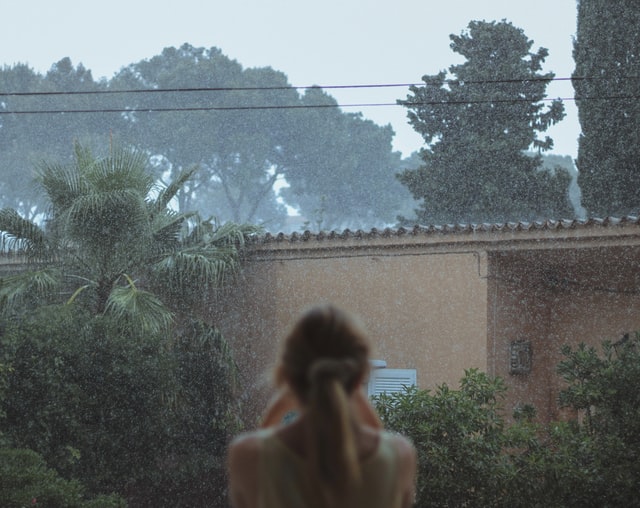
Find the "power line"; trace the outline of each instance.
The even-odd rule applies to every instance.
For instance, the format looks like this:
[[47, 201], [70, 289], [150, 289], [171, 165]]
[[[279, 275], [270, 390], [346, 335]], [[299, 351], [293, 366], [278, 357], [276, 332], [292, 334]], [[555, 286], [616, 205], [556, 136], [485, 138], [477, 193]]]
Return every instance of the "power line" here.
[[[181, 107], [141, 107], [62, 109], [0, 110], [0, 115], [56, 114], [105, 113], [145, 113], [168, 112], [196, 112], [219, 111], [239, 111], [313, 109], [356, 108], [383, 107], [455, 106], [478, 104], [513, 103], [531, 103], [531, 100], [524, 98], [516, 98], [512, 99], [490, 99], [447, 101], [428, 101], [380, 103], [321, 104], [265, 105], [239, 106], [203, 106]], [[635, 100], [640, 99], [640, 95], [612, 95], [599, 97], [545, 98], [535, 102], [548, 102], [558, 100], [562, 102], [573, 102], [593, 100]]]
[[[323, 85], [287, 86], [263, 86], [241, 87], [184, 87], [164, 88], [109, 90], [74, 90], [70, 91], [0, 92], [0, 96], [32, 97], [39, 96], [80, 95], [133, 94], [182, 93], [201, 92], [258, 91], [297, 90], [320, 89], [324, 90], [337, 89], [360, 89], [425, 87], [430, 83], [420, 82], [418, 83], [393, 83], [371, 84]], [[444, 80], [444, 84], [465, 84], [494, 84], [540, 82], [577, 81], [598, 81], [614, 79], [620, 79], [627, 80], [640, 79], [640, 76], [609, 77], [605, 76], [597, 77], [565, 77], [555, 78], [536, 77], [483, 80], [468, 80], [450, 79]]]
[[23, 92], [0, 92], [0, 96], [35, 96], [68, 95], [101, 95], [106, 94], [169, 93], [212, 92], [239, 91], [266, 91], [289, 90], [322, 89], [347, 89], [380, 88], [405, 87], [418, 86], [418, 83], [389, 83], [385, 84], [363, 84], [341, 85], [333, 85], [323, 86], [319, 85], [299, 86], [266, 86], [244, 87], [189, 87], [167, 88], [141, 89], [107, 90], [63, 91]]

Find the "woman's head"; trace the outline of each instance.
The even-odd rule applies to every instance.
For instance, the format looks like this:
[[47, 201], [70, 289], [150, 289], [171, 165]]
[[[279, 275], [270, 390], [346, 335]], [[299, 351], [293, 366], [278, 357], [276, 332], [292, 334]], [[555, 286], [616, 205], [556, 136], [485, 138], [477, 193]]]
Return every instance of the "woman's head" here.
[[332, 305], [315, 306], [301, 316], [284, 341], [278, 372], [278, 381], [286, 381], [299, 399], [304, 403], [308, 400], [310, 389], [315, 384], [321, 384], [324, 379], [337, 379], [348, 394], [358, 387], [368, 371], [369, 345], [366, 336], [350, 315]]
[[343, 506], [342, 500], [349, 489], [360, 482], [361, 474], [353, 428], [355, 416], [351, 411], [349, 399], [354, 390], [358, 389], [368, 371], [369, 345], [365, 335], [350, 316], [332, 305], [313, 307], [299, 319], [285, 340], [277, 374], [279, 382], [286, 382], [304, 407], [307, 415], [307, 447], [310, 476], [317, 482], [319, 495], [325, 506]]

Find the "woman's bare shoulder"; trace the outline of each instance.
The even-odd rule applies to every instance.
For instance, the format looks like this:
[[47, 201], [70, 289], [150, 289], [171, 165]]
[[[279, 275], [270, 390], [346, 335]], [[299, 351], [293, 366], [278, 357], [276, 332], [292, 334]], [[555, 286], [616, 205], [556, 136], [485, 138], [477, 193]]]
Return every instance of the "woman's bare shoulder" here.
[[417, 465], [417, 452], [412, 442], [404, 436], [399, 434], [392, 434], [390, 438], [392, 443], [398, 455], [399, 461], [402, 466], [401, 467], [405, 474], [412, 476], [414, 476]]
[[415, 449], [411, 441], [406, 437], [402, 435], [397, 433], [387, 432], [388, 435], [391, 442], [401, 456], [411, 456], [415, 455]]
[[241, 434], [235, 437], [231, 442], [229, 446], [229, 455], [239, 457], [252, 457], [259, 453], [262, 441], [263, 441], [266, 433], [259, 431], [254, 431]]
[[264, 438], [264, 432], [256, 431], [239, 435], [233, 439], [229, 446], [228, 453], [228, 463], [230, 478], [229, 484], [230, 490], [229, 492], [233, 507], [240, 508], [257, 506], [258, 476], [259, 458], [262, 442]]
[[399, 464], [399, 477], [401, 480], [401, 487], [403, 494], [403, 507], [408, 507], [413, 505], [415, 500], [415, 486], [417, 467], [417, 453], [415, 447], [409, 439], [399, 434], [391, 434], [390, 438], [392, 443], [398, 454]]

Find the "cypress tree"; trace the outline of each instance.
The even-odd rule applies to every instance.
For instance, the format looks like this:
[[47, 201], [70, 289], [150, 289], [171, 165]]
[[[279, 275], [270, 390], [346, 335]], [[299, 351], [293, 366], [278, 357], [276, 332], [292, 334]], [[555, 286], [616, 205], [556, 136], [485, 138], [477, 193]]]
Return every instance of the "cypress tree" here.
[[590, 216], [621, 216], [638, 213], [640, 206], [640, 85], [640, 6], [636, 0], [578, 0], [576, 39], [574, 43], [574, 57], [576, 65], [573, 77], [581, 129], [576, 165], [579, 171], [578, 182], [582, 192], [582, 203]]
[[[423, 136], [426, 144], [420, 155], [423, 165], [416, 170], [406, 170], [399, 175], [400, 180], [421, 203], [416, 212], [418, 223], [476, 222], [543, 219], [573, 214], [568, 198], [569, 175], [560, 168], [552, 173], [542, 170], [541, 152], [551, 149], [554, 142], [548, 137], [540, 138], [539, 134], [564, 117], [564, 105], [558, 100], [544, 104], [546, 87], [555, 74], [539, 72], [548, 53], [544, 47], [532, 53], [532, 43], [522, 30], [505, 21], [497, 22], [473, 21], [460, 36], [451, 36], [451, 50], [466, 58], [465, 62], [433, 76], [423, 76], [424, 86], [412, 86], [406, 101], [398, 101], [409, 109], [409, 121], [417, 132]], [[533, 148], [537, 153], [531, 157], [526, 151]]]

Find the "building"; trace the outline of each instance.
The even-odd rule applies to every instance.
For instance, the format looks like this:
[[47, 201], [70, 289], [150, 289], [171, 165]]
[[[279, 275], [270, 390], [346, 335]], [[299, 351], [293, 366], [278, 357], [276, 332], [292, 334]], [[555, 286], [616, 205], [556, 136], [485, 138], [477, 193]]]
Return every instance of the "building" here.
[[473, 367], [505, 379], [509, 389], [504, 405], [507, 415], [519, 404], [534, 404], [543, 422], [563, 416], [556, 400], [562, 383], [555, 370], [563, 345], [583, 342], [597, 346], [605, 339], [614, 340], [640, 329], [640, 218], [617, 218], [525, 223], [431, 227], [395, 230], [265, 235], [250, 246], [242, 276], [211, 310], [235, 352], [240, 371], [243, 398], [249, 419], [258, 416], [270, 391], [270, 376], [281, 338], [302, 310], [316, 303], [330, 301], [359, 316], [373, 341], [374, 358], [389, 369], [414, 373], [419, 388], [432, 388], [444, 382], [456, 389], [465, 369]]

